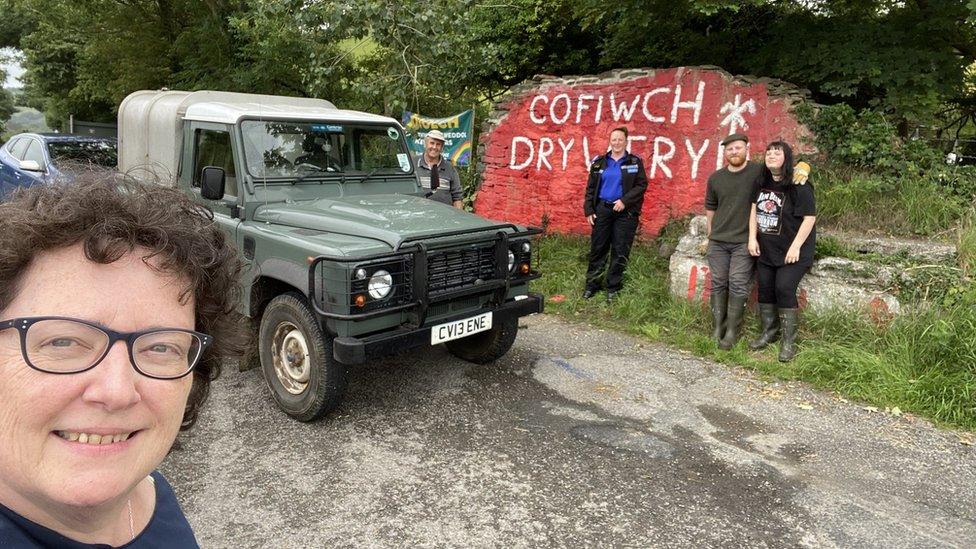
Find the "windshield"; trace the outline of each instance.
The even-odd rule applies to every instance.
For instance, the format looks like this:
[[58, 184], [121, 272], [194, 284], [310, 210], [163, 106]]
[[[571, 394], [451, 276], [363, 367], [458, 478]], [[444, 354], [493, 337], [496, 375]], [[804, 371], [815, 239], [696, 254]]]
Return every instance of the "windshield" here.
[[247, 170], [254, 177], [278, 177], [295, 178], [317, 172], [319, 176], [353, 172], [357, 173], [396, 174], [409, 173], [412, 168], [411, 159], [399, 129], [395, 126], [309, 122], [294, 122], [246, 120], [241, 123]]
[[88, 165], [95, 165], [114, 168], [117, 164], [117, 148], [115, 143], [111, 141], [63, 141], [59, 142], [49, 142], [48, 147], [49, 157], [56, 166], [61, 167], [83, 164]]

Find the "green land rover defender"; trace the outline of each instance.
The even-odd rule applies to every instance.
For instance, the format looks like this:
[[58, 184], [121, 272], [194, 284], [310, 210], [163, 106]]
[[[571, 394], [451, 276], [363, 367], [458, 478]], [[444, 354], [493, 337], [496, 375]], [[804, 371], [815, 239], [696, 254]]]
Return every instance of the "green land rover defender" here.
[[125, 99], [119, 109], [119, 169], [141, 180], [176, 186], [214, 211], [215, 220], [236, 244], [244, 262], [242, 312], [254, 322], [260, 366], [275, 400], [286, 413], [299, 420], [312, 421], [339, 405], [347, 383], [349, 366], [414, 347], [442, 344], [457, 357], [481, 365], [505, 355], [516, 338], [519, 317], [543, 311], [543, 298], [529, 291], [529, 282], [539, 276], [533, 260], [533, 238], [540, 230], [490, 221], [423, 197], [401, 124], [389, 117], [338, 109], [326, 100], [205, 91], [137, 91]]

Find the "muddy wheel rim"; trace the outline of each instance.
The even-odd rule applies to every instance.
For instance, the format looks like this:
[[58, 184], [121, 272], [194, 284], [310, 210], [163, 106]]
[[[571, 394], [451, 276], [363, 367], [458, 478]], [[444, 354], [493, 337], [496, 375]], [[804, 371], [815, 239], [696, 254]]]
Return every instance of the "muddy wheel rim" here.
[[281, 322], [275, 331], [272, 343], [272, 355], [276, 377], [283, 388], [288, 392], [295, 395], [299, 395], [307, 389], [310, 376], [311, 364], [307, 341], [301, 330], [295, 325], [289, 322]]

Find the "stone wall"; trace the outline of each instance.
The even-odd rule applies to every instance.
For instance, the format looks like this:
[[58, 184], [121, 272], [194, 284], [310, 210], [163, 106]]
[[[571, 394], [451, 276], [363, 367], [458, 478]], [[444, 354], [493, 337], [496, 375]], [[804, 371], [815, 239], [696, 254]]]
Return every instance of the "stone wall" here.
[[792, 108], [806, 98], [806, 92], [781, 81], [734, 76], [715, 67], [685, 67], [662, 70], [640, 69], [618, 70], [596, 76], [559, 78], [541, 75], [513, 89], [491, 114], [482, 134], [478, 155], [482, 184], [475, 203], [475, 212], [489, 218], [532, 225], [543, 224], [555, 232], [586, 234], [590, 231], [581, 210], [589, 162], [607, 149], [609, 131], [623, 124], [630, 129], [630, 151], [643, 157], [650, 181], [641, 218], [643, 236], [655, 236], [670, 219], [702, 211], [706, 179], [724, 162], [719, 141], [728, 134], [742, 131], [750, 136], [752, 154], [760, 153], [769, 141], [782, 139], [809, 153], [809, 131], [796, 120]]
[[[829, 257], [817, 260], [802, 280], [798, 292], [800, 307], [821, 310], [839, 307], [866, 310], [879, 319], [897, 314], [902, 310], [899, 301], [891, 292], [895, 274], [892, 267], [848, 259]], [[710, 291], [711, 281], [707, 260], [702, 252], [706, 244], [704, 216], [696, 216], [690, 223], [688, 232], [682, 237], [670, 260], [670, 287], [673, 294], [691, 300], [707, 300]]]

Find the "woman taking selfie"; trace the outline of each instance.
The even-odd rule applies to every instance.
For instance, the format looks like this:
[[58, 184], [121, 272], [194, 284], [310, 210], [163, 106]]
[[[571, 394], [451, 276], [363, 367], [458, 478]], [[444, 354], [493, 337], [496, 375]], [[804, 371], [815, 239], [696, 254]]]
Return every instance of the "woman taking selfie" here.
[[65, 186], [41, 185], [20, 190], [0, 206], [0, 441], [0, 547], [197, 547], [196, 541], [167, 481], [155, 470], [170, 449], [178, 432], [193, 425], [222, 359], [237, 355], [243, 336], [236, 315], [238, 260], [207, 212], [173, 189], [124, 185], [106, 178]]

